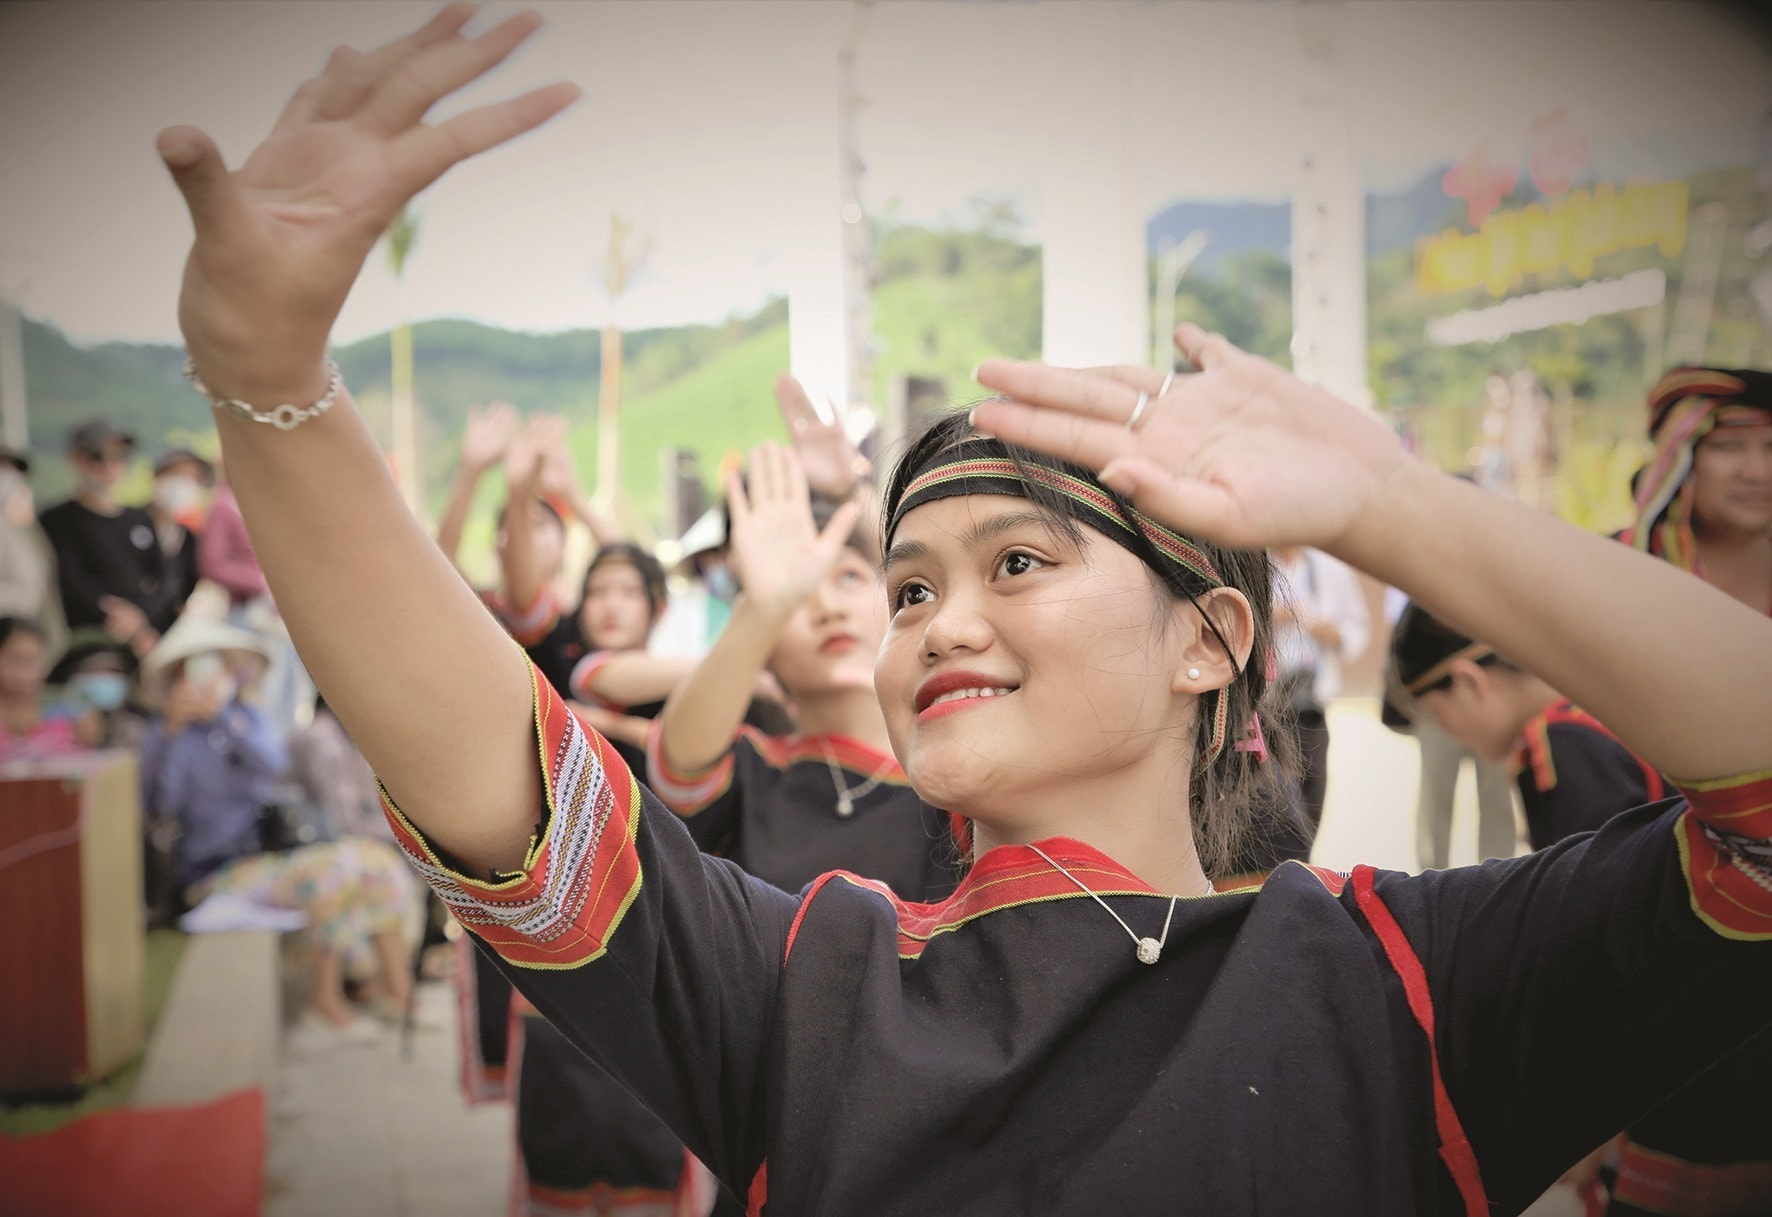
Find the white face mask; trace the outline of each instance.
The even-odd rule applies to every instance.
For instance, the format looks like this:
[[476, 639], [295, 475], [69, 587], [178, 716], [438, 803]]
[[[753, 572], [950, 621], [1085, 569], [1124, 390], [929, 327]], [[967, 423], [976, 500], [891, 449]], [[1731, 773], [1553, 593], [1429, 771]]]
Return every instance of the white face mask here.
[[154, 486], [153, 497], [155, 505], [164, 513], [175, 514], [193, 506], [201, 499], [202, 489], [194, 479], [180, 475], [173, 475], [157, 479]]

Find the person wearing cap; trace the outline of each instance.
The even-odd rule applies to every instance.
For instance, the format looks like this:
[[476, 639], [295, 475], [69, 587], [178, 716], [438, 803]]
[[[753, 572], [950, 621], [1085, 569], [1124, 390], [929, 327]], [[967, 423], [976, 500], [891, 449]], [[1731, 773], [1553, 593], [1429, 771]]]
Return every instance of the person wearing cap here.
[[67, 631], [57, 587], [54, 550], [37, 521], [29, 480], [30, 460], [27, 452], [0, 443], [0, 616], [18, 617], [33, 622], [43, 631], [48, 655], [53, 657], [64, 649]]
[[73, 427], [67, 438], [67, 458], [77, 479], [74, 497], [44, 510], [39, 520], [55, 551], [60, 594], [69, 629], [96, 626], [143, 657], [178, 615], [178, 587], [168, 575], [152, 518], [142, 509], [118, 504], [113, 491], [127, 470], [135, 448], [135, 437], [104, 420], [91, 420]]
[[210, 462], [189, 448], [172, 448], [162, 452], [154, 461], [152, 497], [143, 507], [153, 519], [159, 546], [176, 589], [176, 601], [182, 607], [198, 583], [198, 538], [204, 523], [204, 494], [215, 482], [214, 467]]
[[[1668, 779], [1626, 746], [1599, 720], [1489, 646], [1457, 630], [1417, 604], [1407, 605], [1391, 638], [1394, 670], [1408, 700], [1450, 736], [1491, 760], [1512, 764], [1533, 850], [1546, 850], [1601, 828], [1613, 818], [1677, 794]], [[1703, 1217], [1707, 1214], [1772, 1213], [1772, 1110], [1762, 1100], [1772, 1082], [1772, 1033], [1762, 1032], [1565, 1175], [1592, 1211], [1615, 1217]], [[1634, 1063], [1620, 1060], [1621, 1072]]]

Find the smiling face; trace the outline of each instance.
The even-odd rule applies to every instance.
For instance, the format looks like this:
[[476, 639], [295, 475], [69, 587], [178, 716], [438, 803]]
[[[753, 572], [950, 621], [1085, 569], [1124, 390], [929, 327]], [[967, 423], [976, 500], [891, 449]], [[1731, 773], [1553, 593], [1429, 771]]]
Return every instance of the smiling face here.
[[1085, 526], [1074, 541], [1026, 499], [989, 494], [938, 499], [907, 512], [894, 535], [885, 575], [893, 617], [875, 669], [875, 682], [896, 754], [920, 795], [936, 806], [1006, 827], [1056, 808], [1089, 806], [1077, 796], [1087, 788], [1096, 802], [1108, 783], [1188, 768], [1194, 700], [1173, 687], [1188, 632], [1169, 619], [1179, 610], [1159, 600], [1147, 567], [1123, 548]]
[[1693, 468], [1694, 486], [1693, 513], [1700, 532], [1760, 535], [1772, 528], [1772, 424], [1757, 426], [1718, 427], [1696, 444]]
[[871, 563], [851, 548], [845, 547], [814, 593], [798, 606], [782, 630], [767, 666], [790, 696], [800, 700], [873, 686], [873, 662], [886, 627], [886, 610], [878, 575]]

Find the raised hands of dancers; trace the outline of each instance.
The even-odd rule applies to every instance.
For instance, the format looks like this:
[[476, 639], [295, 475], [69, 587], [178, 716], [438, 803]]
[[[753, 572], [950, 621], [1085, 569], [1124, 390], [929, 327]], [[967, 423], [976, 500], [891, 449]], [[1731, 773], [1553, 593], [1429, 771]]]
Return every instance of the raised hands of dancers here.
[[1378, 419], [1195, 326], [1181, 326], [1176, 343], [1201, 372], [1175, 376], [1164, 393], [1165, 374], [1149, 368], [1064, 369], [1029, 363], [986, 361], [977, 371], [978, 382], [1011, 400], [980, 402], [973, 415], [978, 427], [1005, 440], [1064, 457], [1101, 472], [1104, 483], [1128, 495], [1144, 513], [1180, 531], [1245, 548], [1302, 543], [1331, 549], [1359, 524], [1390, 479], [1410, 465], [1396, 440]]
[[502, 460], [516, 428], [518, 419], [515, 409], [509, 402], [497, 401], [483, 407], [471, 406], [468, 411], [461, 448], [461, 466], [464, 471], [476, 477], [485, 473]]
[[821, 532], [817, 527], [811, 511], [807, 475], [795, 453], [772, 442], [752, 448], [748, 463], [748, 487], [735, 470], [727, 475], [726, 492], [731, 521], [730, 558], [746, 599], [773, 617], [786, 618], [808, 597], [836, 561], [856, 523], [858, 508], [853, 502], [841, 505]]
[[562, 82], [471, 110], [434, 125], [422, 121], [433, 105], [498, 65], [541, 25], [534, 12], [519, 13], [474, 36], [462, 34], [475, 7], [452, 2], [415, 32], [366, 54], [340, 47], [321, 74], [300, 86], [266, 139], [232, 172], [209, 136], [190, 126], [162, 131], [157, 146], [189, 208], [196, 233], [180, 296], [180, 322], [191, 353], [212, 392], [256, 402], [311, 401], [325, 390], [323, 358], [330, 329], [368, 253], [407, 201], [454, 165], [543, 123], [579, 96], [578, 87]]
[[801, 382], [785, 372], [775, 381], [775, 397], [792, 446], [803, 466], [807, 483], [812, 492], [834, 499], [848, 497], [871, 470], [869, 464], [850, 440], [840, 413], [829, 422], [821, 416]]

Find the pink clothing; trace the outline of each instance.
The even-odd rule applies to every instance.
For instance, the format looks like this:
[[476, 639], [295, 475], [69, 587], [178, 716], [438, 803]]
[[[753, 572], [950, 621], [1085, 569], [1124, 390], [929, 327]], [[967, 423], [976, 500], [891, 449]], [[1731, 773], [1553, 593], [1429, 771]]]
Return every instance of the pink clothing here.
[[65, 755], [85, 750], [75, 737], [75, 721], [66, 717], [45, 717], [33, 730], [18, 736], [0, 727], [0, 763], [30, 761]]
[[253, 549], [232, 489], [224, 484], [217, 488], [210, 510], [207, 525], [199, 541], [198, 570], [200, 577], [217, 583], [228, 592], [232, 604], [240, 605], [267, 595], [268, 587]]

